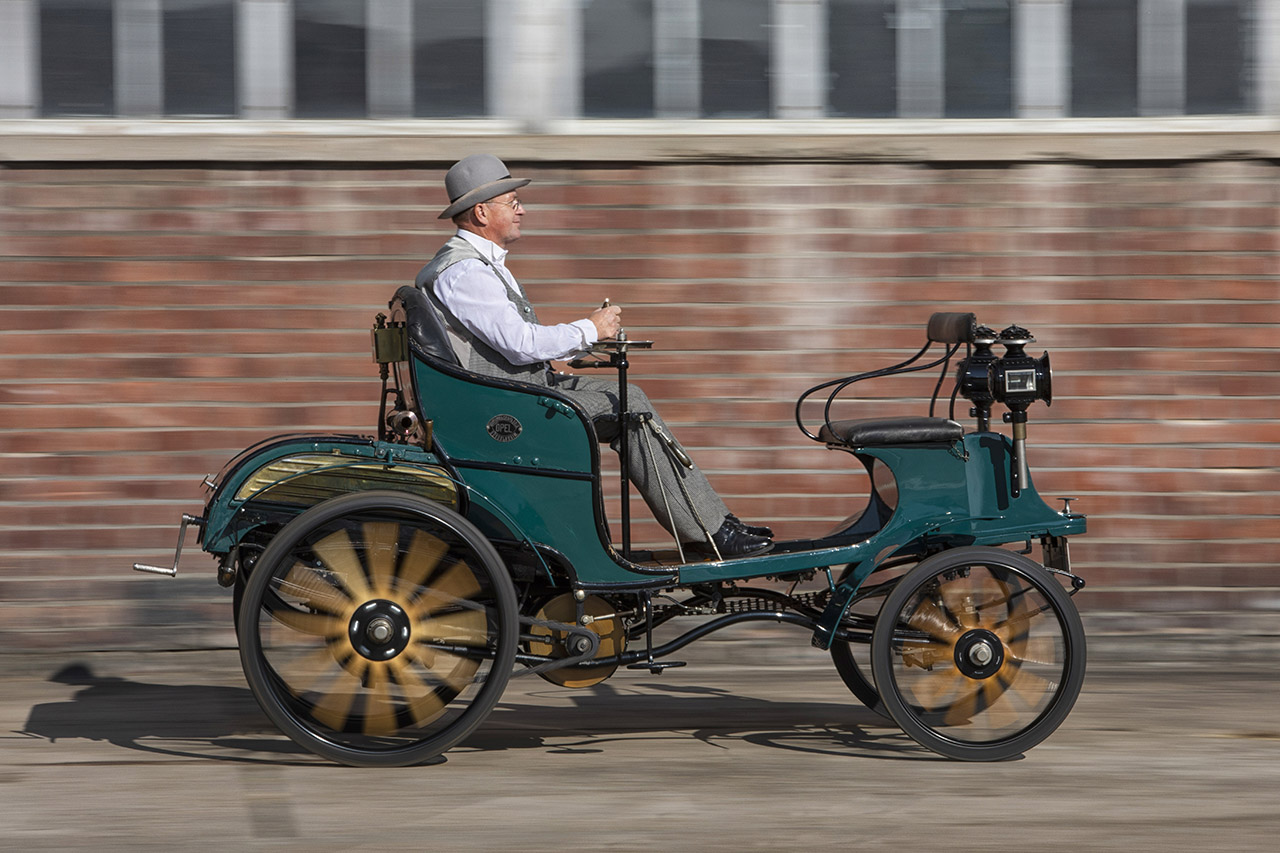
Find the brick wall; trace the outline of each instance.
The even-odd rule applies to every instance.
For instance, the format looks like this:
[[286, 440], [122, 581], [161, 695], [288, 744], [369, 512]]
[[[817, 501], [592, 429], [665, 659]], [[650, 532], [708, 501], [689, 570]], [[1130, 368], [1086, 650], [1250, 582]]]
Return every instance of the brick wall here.
[[[512, 163], [515, 172], [532, 175], [525, 237], [510, 261], [548, 321], [575, 319], [606, 296], [622, 306], [630, 333], [657, 339], [659, 349], [634, 358], [636, 376], [740, 517], [772, 523], [782, 536], [821, 533], [857, 508], [864, 484], [846, 458], [803, 439], [792, 421], [794, 398], [810, 384], [897, 361], [917, 349], [931, 311], [971, 310], [995, 329], [1014, 322], [1030, 328], [1054, 359], [1056, 402], [1032, 409], [1031, 462], [1042, 495], [1077, 495], [1091, 527], [1072, 552], [1091, 589], [1078, 600], [1087, 614], [1118, 610], [1134, 626], [1227, 611], [1274, 615], [1280, 604], [1276, 500], [1280, 485], [1280, 287], [1276, 282], [1280, 172], [1272, 162], [1243, 160], [1152, 165], [720, 164], [566, 167]], [[11, 649], [231, 643], [229, 595], [213, 583], [211, 560], [190, 545], [178, 581], [135, 575], [131, 562], [171, 560], [178, 515], [201, 507], [200, 479], [246, 445], [279, 431], [373, 431], [378, 399], [366, 330], [395, 287], [408, 281], [449, 232], [434, 217], [443, 205], [440, 168], [66, 165], [0, 168], [0, 647]], [[871, 386], [841, 416], [920, 412], [933, 380], [917, 376]], [[656, 528], [641, 521], [637, 538], [652, 539]]]

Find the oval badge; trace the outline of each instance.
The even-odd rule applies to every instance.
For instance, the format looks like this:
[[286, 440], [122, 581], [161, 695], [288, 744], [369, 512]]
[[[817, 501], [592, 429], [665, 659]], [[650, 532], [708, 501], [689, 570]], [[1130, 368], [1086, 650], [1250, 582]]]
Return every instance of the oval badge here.
[[522, 431], [522, 425], [515, 417], [507, 414], [501, 414], [492, 418], [488, 423], [486, 428], [489, 435], [495, 440], [501, 442], [510, 442], [517, 438]]

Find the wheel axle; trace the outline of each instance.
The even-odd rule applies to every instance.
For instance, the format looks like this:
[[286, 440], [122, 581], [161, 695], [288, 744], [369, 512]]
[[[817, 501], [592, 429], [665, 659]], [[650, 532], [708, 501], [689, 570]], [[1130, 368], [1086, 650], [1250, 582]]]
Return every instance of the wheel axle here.
[[1004, 663], [1004, 649], [1000, 638], [991, 631], [983, 629], [974, 629], [967, 632], [957, 641], [954, 651], [954, 660], [961, 673], [970, 678], [977, 679], [985, 679], [995, 674]]
[[407, 648], [411, 634], [409, 617], [399, 605], [386, 599], [374, 599], [357, 608], [349, 623], [348, 632], [352, 647], [364, 658], [375, 661], [385, 661], [395, 658]]

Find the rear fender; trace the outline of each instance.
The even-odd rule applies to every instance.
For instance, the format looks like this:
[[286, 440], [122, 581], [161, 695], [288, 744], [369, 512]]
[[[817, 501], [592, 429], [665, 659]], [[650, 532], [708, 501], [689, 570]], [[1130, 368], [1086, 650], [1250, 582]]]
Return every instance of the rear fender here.
[[242, 456], [220, 476], [206, 508], [200, 546], [211, 554], [224, 555], [246, 542], [262, 538], [261, 546], [279, 528], [310, 507], [337, 496], [357, 491], [386, 490], [410, 492], [464, 513], [491, 538], [517, 543], [549, 581], [553, 578], [552, 570], [535, 542], [498, 501], [456, 477], [433, 455], [414, 447], [353, 437], [301, 438], [287, 435], [276, 442], [260, 446], [255, 453]]
[[434, 455], [415, 447], [375, 441], [357, 436], [280, 436], [241, 454], [219, 474], [205, 508], [201, 546], [205, 551], [216, 554], [226, 553], [259, 528], [284, 524], [308, 508], [338, 495], [375, 489], [405, 491], [459, 510], [462, 494], [455, 479]]

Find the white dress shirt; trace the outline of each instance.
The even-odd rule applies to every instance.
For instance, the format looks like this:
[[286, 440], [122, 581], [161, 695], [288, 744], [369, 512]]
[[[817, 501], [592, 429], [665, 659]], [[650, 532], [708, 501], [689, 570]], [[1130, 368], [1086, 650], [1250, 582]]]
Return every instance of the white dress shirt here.
[[[480, 260], [466, 259], [450, 266], [437, 277], [434, 286], [434, 294], [464, 326], [515, 366], [567, 358], [587, 348], [598, 339], [595, 323], [587, 319], [551, 326], [530, 323], [523, 318], [519, 309], [509, 299], [503, 283], [493, 269]], [[464, 229], [457, 233], [490, 260], [516, 292], [524, 296], [524, 291], [506, 269], [504, 263], [507, 251], [491, 241]]]

